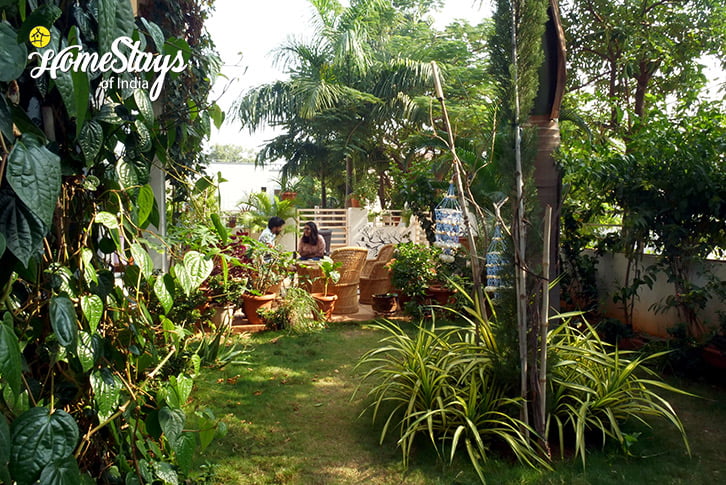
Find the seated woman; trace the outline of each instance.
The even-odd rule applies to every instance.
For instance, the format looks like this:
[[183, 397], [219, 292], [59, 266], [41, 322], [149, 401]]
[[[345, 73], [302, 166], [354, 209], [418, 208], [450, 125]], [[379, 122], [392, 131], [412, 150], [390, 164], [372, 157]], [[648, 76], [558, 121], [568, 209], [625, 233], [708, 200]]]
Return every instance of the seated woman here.
[[303, 231], [303, 235], [299, 241], [297, 250], [299, 255], [299, 258], [304, 260], [309, 259], [320, 259], [324, 256], [326, 248], [325, 240], [319, 233], [316, 224], [311, 221], [305, 224]]

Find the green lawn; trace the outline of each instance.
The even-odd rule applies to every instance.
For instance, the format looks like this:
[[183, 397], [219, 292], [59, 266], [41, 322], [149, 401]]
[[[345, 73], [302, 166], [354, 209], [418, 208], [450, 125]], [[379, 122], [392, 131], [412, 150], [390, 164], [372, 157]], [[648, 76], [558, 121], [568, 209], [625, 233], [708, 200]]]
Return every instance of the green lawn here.
[[[232, 365], [222, 370], [206, 371], [198, 381], [197, 405], [209, 407], [226, 422], [229, 432], [225, 437], [215, 440], [198, 463], [214, 463], [214, 484], [458, 484], [478, 483], [475, 473], [466, 460], [455, 461], [453, 465], [443, 464], [422, 440], [408, 469], [401, 467], [401, 455], [392, 440], [379, 446], [380, 423], [372, 424], [369, 413], [359, 418], [366, 405], [364, 392], [350, 399], [359, 381], [353, 366], [363, 353], [376, 345], [382, 333], [364, 324], [333, 324], [330, 329], [314, 334], [292, 336], [282, 332], [270, 332], [251, 336], [250, 365]], [[629, 483], [662, 485], [677, 484], [723, 483], [726, 479], [726, 445], [721, 438], [720, 428], [726, 421], [726, 390], [708, 385], [679, 382], [674, 383], [709, 399], [696, 399], [678, 395], [669, 396], [684, 422], [693, 448], [693, 457], [688, 457], [676, 431], [664, 422], [654, 422], [654, 429], [632, 429], [642, 433], [633, 448], [634, 457], [625, 457], [618, 449], [595, 450], [589, 455], [587, 471], [583, 472], [580, 460], [555, 461], [555, 472], [541, 472], [520, 466], [504, 458], [487, 465], [488, 484], [539, 484], [596, 485]]]

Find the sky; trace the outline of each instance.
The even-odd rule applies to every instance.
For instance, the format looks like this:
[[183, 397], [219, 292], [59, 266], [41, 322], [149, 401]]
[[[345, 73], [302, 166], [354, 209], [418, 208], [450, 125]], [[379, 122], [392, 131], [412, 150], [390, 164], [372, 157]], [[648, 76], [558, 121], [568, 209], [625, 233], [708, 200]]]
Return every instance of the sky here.
[[[212, 96], [226, 113], [236, 98], [251, 88], [265, 83], [284, 78], [282, 71], [274, 66], [272, 51], [284, 43], [289, 36], [303, 37], [309, 29], [313, 11], [307, 0], [215, 0], [215, 10], [206, 23], [208, 29], [222, 58], [224, 78], [220, 78], [215, 82]], [[447, 0], [445, 7], [435, 15], [435, 26], [442, 28], [455, 19], [465, 19], [474, 24], [489, 16], [489, 2], [477, 0]], [[214, 129], [207, 145], [224, 144], [242, 145], [247, 148], [256, 148], [275, 134], [270, 130], [250, 134], [248, 130], [241, 131], [238, 123], [228, 113], [227, 120], [220, 130]]]
[[[237, 98], [251, 88], [262, 84], [284, 78], [283, 72], [274, 66], [272, 51], [282, 45], [291, 36], [301, 38], [311, 29], [312, 8], [307, 0], [215, 0], [215, 10], [206, 23], [208, 29], [222, 58], [224, 78], [219, 78], [214, 86], [212, 97], [226, 113]], [[434, 16], [436, 28], [443, 28], [455, 19], [464, 19], [474, 24], [486, 17], [490, 17], [491, 0], [446, 0], [444, 8]], [[218, 144], [232, 144], [255, 149], [277, 134], [271, 130], [258, 131], [252, 134], [240, 127], [228, 113], [227, 120], [220, 130], [213, 127], [207, 146]], [[707, 75], [711, 81], [710, 99], [720, 98], [717, 87], [726, 83], [726, 74], [719, 68], [714, 67], [718, 62], [712, 60], [705, 63], [710, 66]]]

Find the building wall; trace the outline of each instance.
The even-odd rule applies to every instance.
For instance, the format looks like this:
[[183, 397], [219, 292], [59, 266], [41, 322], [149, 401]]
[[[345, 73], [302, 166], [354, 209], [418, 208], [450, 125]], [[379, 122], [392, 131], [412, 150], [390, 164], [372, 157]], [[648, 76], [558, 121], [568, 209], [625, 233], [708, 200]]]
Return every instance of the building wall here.
[[279, 167], [274, 164], [263, 167], [256, 166], [252, 164], [228, 164], [210, 163], [206, 171], [207, 175], [216, 180], [217, 173], [221, 172], [223, 178], [228, 181], [220, 184], [221, 206], [221, 211], [230, 211], [235, 210], [238, 203], [252, 193], [260, 192], [264, 187], [271, 197], [275, 190], [280, 189], [279, 184], [275, 180], [279, 178]]
[[[635, 331], [661, 337], [668, 337], [668, 329], [679, 323], [678, 315], [675, 309], [657, 313], [653, 305], [663, 301], [666, 297], [674, 294], [674, 285], [668, 282], [666, 276], [659, 272], [652, 290], [646, 285], [641, 286], [638, 299], [635, 304], [633, 319], [633, 326]], [[623, 286], [627, 264], [627, 260], [623, 254], [608, 254], [600, 257], [597, 269], [597, 283], [601, 306], [606, 316], [623, 319], [623, 312], [621, 303], [613, 303], [613, 296], [619, 288]], [[702, 317], [707, 326], [714, 329], [718, 328], [719, 322], [718, 312], [726, 312], [726, 302], [714, 297], [702, 313]], [[722, 281], [726, 281], [726, 261], [707, 260], [703, 262], [704, 268], [710, 271]], [[702, 285], [706, 283], [706, 278], [700, 275], [698, 271], [694, 271], [693, 282]], [[643, 263], [645, 267], [655, 263], [656, 257], [652, 255], [644, 255]]]

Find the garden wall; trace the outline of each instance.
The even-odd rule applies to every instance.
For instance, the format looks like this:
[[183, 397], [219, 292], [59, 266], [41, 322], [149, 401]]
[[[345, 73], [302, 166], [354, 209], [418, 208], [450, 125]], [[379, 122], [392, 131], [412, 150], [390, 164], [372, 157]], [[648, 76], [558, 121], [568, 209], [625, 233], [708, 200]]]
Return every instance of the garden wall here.
[[[655, 308], [651, 308], [654, 304], [663, 301], [668, 296], [674, 293], [673, 284], [668, 282], [665, 274], [659, 273], [652, 290], [645, 285], [639, 290], [639, 300], [636, 301], [633, 318], [633, 327], [636, 332], [641, 332], [660, 337], [668, 337], [668, 329], [679, 323], [679, 319], [675, 309], [656, 313]], [[622, 304], [613, 302], [613, 296], [619, 288], [623, 286], [627, 262], [625, 256], [621, 254], [609, 254], [598, 257], [599, 261], [597, 268], [597, 282], [600, 299], [600, 307], [606, 316], [623, 320]], [[718, 312], [726, 312], [726, 302], [714, 297], [702, 313], [702, 317], [707, 326], [715, 329], [719, 326]], [[709, 270], [721, 280], [726, 280], [726, 261], [707, 260], [703, 262], [704, 268]], [[642, 262], [646, 267], [656, 262], [656, 257], [652, 255], [645, 255]], [[693, 281], [697, 284], [701, 285], [705, 283], [705, 278], [694, 273]], [[589, 250], [588, 254], [595, 254]]]

